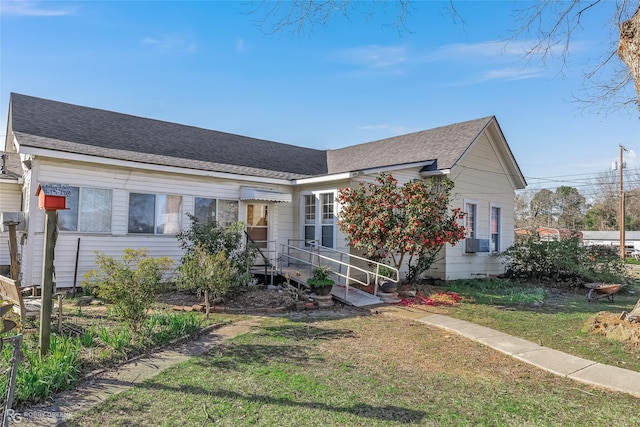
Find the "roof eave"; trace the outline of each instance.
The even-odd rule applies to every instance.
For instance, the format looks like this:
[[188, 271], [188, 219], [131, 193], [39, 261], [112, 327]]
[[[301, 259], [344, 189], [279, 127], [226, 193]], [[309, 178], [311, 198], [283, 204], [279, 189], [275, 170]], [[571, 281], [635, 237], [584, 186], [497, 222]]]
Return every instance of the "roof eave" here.
[[292, 180], [283, 178], [282, 179], [215, 171], [180, 167], [175, 166], [146, 163], [95, 156], [46, 149], [23, 145], [21, 147], [21, 153], [28, 154], [38, 157], [45, 157], [66, 160], [100, 164], [154, 171], [169, 172], [188, 175], [201, 176], [250, 182], [258, 182], [270, 184], [285, 185], [289, 186], [292, 185]]

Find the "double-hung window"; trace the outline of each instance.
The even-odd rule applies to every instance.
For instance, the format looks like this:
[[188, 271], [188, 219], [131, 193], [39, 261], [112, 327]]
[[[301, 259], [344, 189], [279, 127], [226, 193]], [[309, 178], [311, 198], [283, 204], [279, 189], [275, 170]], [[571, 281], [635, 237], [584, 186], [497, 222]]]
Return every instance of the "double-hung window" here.
[[464, 228], [465, 226], [465, 244], [466, 246], [465, 253], [475, 253], [479, 251], [478, 228], [478, 220], [477, 215], [478, 211], [477, 207], [479, 206], [474, 202], [465, 202], [464, 206], [464, 210], [466, 214]]
[[501, 237], [501, 208], [496, 206], [491, 206], [490, 219], [490, 230], [491, 234], [490, 238], [491, 252], [499, 252], [501, 249], [500, 243]]
[[321, 193], [307, 194], [302, 197], [303, 221], [303, 229], [305, 244], [309, 244], [314, 241], [319, 242], [319, 245], [335, 249], [336, 216], [335, 205], [335, 192], [319, 192]]
[[466, 238], [475, 239], [477, 238], [477, 203], [465, 202], [465, 210], [466, 214], [465, 219], [465, 232]]
[[181, 229], [181, 224], [180, 220], [181, 214], [182, 197], [175, 195], [157, 194], [129, 193], [129, 209], [128, 232], [133, 233], [156, 234], [177, 234]]
[[112, 190], [108, 189], [70, 186], [69, 188], [71, 195], [66, 197], [66, 205], [68, 209], [58, 211], [58, 228], [62, 231], [75, 231], [93, 233], [111, 233], [112, 207]]

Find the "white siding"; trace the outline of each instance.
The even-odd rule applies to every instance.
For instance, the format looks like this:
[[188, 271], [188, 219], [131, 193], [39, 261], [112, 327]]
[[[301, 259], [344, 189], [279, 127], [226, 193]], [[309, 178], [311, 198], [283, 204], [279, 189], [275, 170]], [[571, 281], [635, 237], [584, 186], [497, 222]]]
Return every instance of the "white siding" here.
[[[21, 201], [22, 193], [20, 184], [12, 183], [5, 183], [0, 180], [0, 212], [19, 212], [21, 209]], [[4, 226], [0, 223], [0, 265], [10, 265], [9, 246], [9, 233], [4, 231]]]
[[[452, 193], [452, 207], [464, 208], [464, 200], [473, 200], [477, 202], [478, 231], [477, 238], [484, 239], [490, 239], [490, 208], [492, 204], [501, 208], [501, 251], [513, 244], [514, 216], [514, 203], [515, 191], [510, 182], [507, 170], [503, 168], [499, 156], [493, 148], [493, 144], [485, 134], [479, 140], [452, 171], [450, 177], [454, 180], [455, 186]], [[504, 269], [498, 258], [489, 253], [479, 253], [469, 254], [465, 253], [465, 242], [462, 241], [454, 247], [447, 245], [445, 249], [446, 255], [446, 270], [444, 263], [439, 263], [436, 270], [429, 272], [432, 276], [448, 280], [453, 280], [465, 278], [474, 278], [503, 273]]]
[[[183, 254], [177, 239], [171, 235], [154, 235], [128, 234], [128, 201], [130, 192], [182, 195], [182, 228], [187, 229], [190, 224], [187, 214], [193, 212], [194, 197], [206, 197], [220, 199], [239, 200], [240, 185], [260, 185], [260, 183], [243, 183], [216, 178], [154, 172], [104, 166], [98, 168], [90, 164], [69, 161], [49, 160], [41, 158], [34, 162], [33, 177], [38, 181], [33, 183], [33, 192], [39, 183], [58, 183], [81, 187], [107, 188], [112, 190], [112, 224], [111, 233], [84, 233], [60, 231], [56, 245], [55, 258], [56, 284], [60, 288], [73, 286], [78, 237], [80, 240], [80, 251], [78, 255], [78, 270], [76, 282], [80, 283], [85, 272], [95, 267], [95, 251], [119, 257], [125, 248], [147, 248], [151, 256], [170, 256], [178, 262]], [[31, 268], [23, 273], [23, 283], [40, 285], [41, 281], [44, 238], [44, 211], [37, 209], [35, 203], [32, 218], [34, 226], [28, 240]], [[291, 215], [287, 209], [273, 206], [271, 212], [271, 232], [274, 237], [292, 235], [292, 229], [280, 228], [278, 215], [284, 211], [285, 224], [291, 225]], [[239, 218], [245, 218], [245, 203], [239, 202]], [[268, 186], [279, 191], [291, 191], [289, 187]]]

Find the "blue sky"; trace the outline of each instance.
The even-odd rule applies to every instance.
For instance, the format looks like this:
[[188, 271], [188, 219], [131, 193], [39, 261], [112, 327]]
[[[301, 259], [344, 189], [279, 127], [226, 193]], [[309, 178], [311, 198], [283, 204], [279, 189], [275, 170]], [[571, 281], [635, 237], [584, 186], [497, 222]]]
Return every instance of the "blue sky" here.
[[269, 27], [258, 24], [261, 13], [251, 13], [257, 3], [204, 1], [94, 1], [72, 2], [0, 0], [0, 132], [4, 141], [9, 93], [13, 92], [320, 149], [330, 149], [487, 116], [495, 115], [531, 188], [570, 184], [588, 193], [588, 180], [609, 169], [611, 162], [618, 158], [620, 143], [630, 148], [625, 159], [630, 169], [640, 166], [635, 154], [640, 150], [638, 111], [633, 108], [606, 114], [582, 110], [573, 95], [586, 96], [580, 90], [586, 63], [597, 61], [604, 53], [612, 29], [606, 19], [615, 2], [603, 2], [595, 12], [586, 16], [581, 30], [574, 33], [569, 61], [561, 72], [560, 59], [525, 61], [522, 52], [532, 41], [526, 36], [505, 46], [503, 41], [517, 25], [512, 16], [513, 9], [525, 7], [527, 2], [454, 2], [465, 23], [455, 23], [447, 14], [447, 2], [415, 2], [406, 22], [408, 30], [400, 32], [389, 25], [397, 12], [391, 2], [365, 20], [366, 11], [347, 20], [337, 16], [327, 27], [314, 27], [313, 34], [265, 33]]

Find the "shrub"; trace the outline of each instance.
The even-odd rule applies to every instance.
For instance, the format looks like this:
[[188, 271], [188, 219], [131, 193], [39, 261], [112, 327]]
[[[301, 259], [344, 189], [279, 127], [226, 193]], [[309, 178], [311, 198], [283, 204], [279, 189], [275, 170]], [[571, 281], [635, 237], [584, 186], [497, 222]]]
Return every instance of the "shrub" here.
[[96, 253], [96, 263], [100, 269], [87, 272], [81, 285], [93, 290], [97, 296], [113, 304], [113, 310], [117, 317], [128, 322], [132, 329], [137, 330], [142, 322], [146, 317], [147, 311], [154, 302], [154, 297], [162, 290], [161, 283], [163, 276], [169, 269], [173, 263], [172, 259], [168, 257], [153, 258], [148, 256], [145, 249], [134, 249], [126, 248], [120, 260], [107, 255]]
[[195, 216], [188, 214], [192, 224], [188, 230], [176, 234], [181, 246], [185, 251], [185, 259], [196, 250], [196, 247], [201, 247], [207, 254], [214, 255], [224, 252], [233, 266], [233, 274], [229, 283], [231, 287], [243, 286], [249, 283], [252, 277], [250, 269], [254, 262], [258, 251], [253, 245], [244, 245], [244, 223], [238, 222], [223, 227], [218, 225], [214, 220], [201, 224]]
[[508, 276], [539, 281], [550, 281], [578, 285], [587, 282], [619, 282], [624, 280], [624, 263], [616, 254], [614, 248], [602, 246], [582, 246], [577, 237], [568, 238], [557, 241], [541, 241], [538, 236], [534, 234], [520, 240], [499, 255], [505, 264]]
[[227, 293], [231, 285], [235, 273], [232, 262], [228, 260], [224, 251], [220, 251], [213, 255], [206, 252], [202, 246], [197, 245], [193, 252], [186, 254], [184, 258], [183, 263], [178, 269], [179, 275], [177, 281], [178, 288], [184, 289], [203, 291], [206, 310], [206, 316], [210, 314], [209, 294], [215, 298], [221, 297]]

